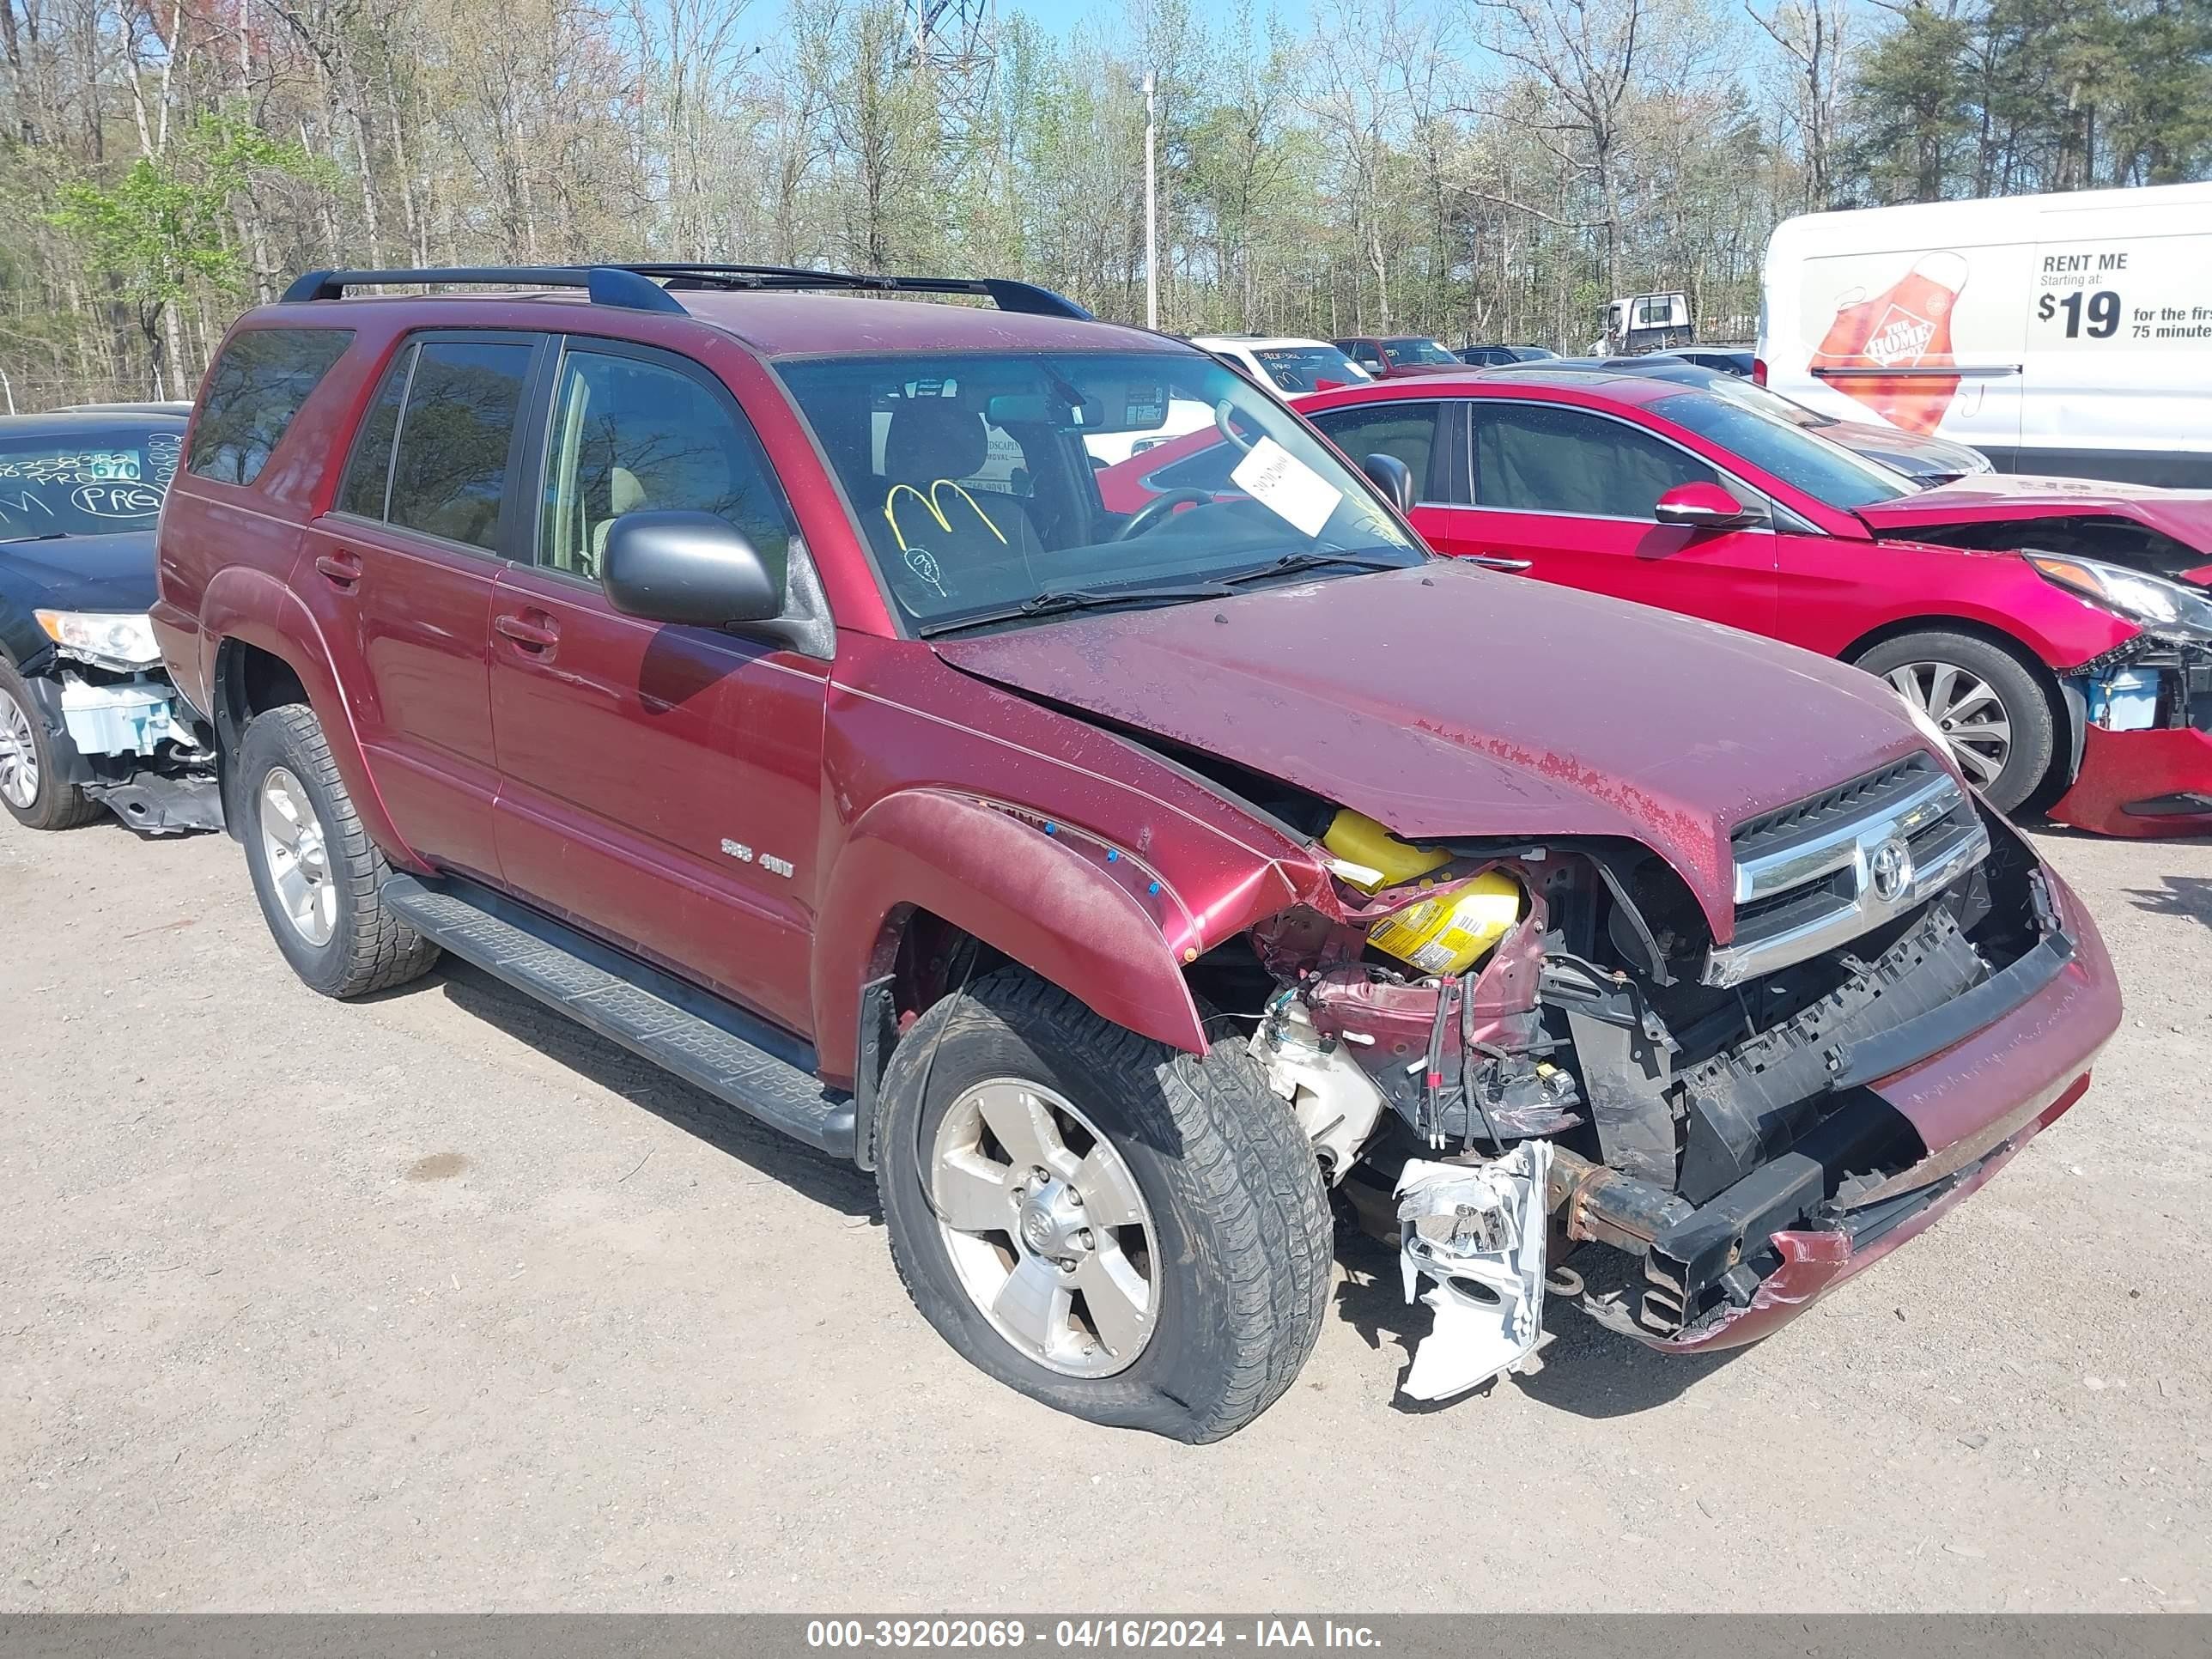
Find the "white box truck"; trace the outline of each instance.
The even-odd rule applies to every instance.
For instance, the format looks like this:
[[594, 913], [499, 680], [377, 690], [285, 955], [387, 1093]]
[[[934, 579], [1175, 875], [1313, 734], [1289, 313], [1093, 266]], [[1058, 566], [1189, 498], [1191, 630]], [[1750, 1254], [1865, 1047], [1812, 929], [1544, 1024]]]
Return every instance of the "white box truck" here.
[[1964, 441], [1985, 453], [1999, 470], [2196, 488], [2212, 487], [2212, 183], [1928, 204], [1802, 216], [1778, 226], [1766, 252], [1759, 338], [1759, 378], [1780, 392], [1832, 415]]

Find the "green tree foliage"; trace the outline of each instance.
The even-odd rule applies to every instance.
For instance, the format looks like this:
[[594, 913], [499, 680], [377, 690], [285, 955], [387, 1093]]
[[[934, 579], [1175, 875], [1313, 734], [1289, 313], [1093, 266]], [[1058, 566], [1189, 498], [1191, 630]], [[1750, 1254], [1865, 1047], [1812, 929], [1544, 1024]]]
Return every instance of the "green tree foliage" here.
[[1765, 241], [1780, 218], [1831, 205], [2193, 179], [2212, 171], [2212, 0], [1310, 0], [1281, 15], [1255, 0], [1005, 0], [976, 40], [928, 33], [915, 0], [78, 0], [63, 27], [50, 0], [0, 0], [0, 356], [23, 403], [189, 390], [233, 314], [310, 266], [687, 258], [1026, 276], [1122, 321], [1145, 314], [1144, 72], [1158, 76], [1158, 285], [1164, 327], [1336, 336], [1385, 329], [1587, 349], [1608, 298], [1682, 288], [1709, 337], [1750, 331]]
[[2176, 182], [2203, 176], [2212, 166], [2212, 4], [2206, 0], [1986, 0], [1981, 4], [1938, 6], [1917, 0], [1860, 57], [1851, 103], [1852, 132], [1849, 155], [1859, 200], [1874, 203]]

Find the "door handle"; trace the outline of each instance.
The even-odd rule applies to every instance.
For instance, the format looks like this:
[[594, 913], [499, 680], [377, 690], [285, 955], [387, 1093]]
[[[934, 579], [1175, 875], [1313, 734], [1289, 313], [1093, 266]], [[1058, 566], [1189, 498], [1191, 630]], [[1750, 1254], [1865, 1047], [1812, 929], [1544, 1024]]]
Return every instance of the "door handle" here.
[[559, 629], [549, 623], [536, 623], [519, 615], [507, 614], [495, 617], [493, 625], [496, 631], [532, 654], [548, 652], [558, 643]]
[[337, 588], [344, 592], [352, 592], [363, 574], [363, 566], [356, 556], [341, 551], [318, 555], [315, 560], [316, 568]]
[[1531, 568], [1531, 560], [1486, 554], [1459, 555], [1464, 562], [1498, 570], [1513, 572], [1526, 571]]

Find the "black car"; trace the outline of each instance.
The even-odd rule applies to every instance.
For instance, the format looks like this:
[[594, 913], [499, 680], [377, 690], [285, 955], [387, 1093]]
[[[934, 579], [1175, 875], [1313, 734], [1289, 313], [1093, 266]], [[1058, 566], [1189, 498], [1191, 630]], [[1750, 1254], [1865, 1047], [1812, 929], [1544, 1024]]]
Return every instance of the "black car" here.
[[1497, 366], [1550, 359], [1559, 354], [1540, 346], [1502, 343], [1469, 344], [1459, 349], [1455, 354], [1465, 362], [1478, 367]]
[[146, 615], [155, 597], [155, 524], [177, 467], [186, 421], [173, 414], [101, 409], [0, 418], [0, 804], [22, 825], [44, 830], [71, 827], [108, 810], [149, 834], [220, 827], [222, 819], [206, 728], [174, 693]]
[[1558, 358], [1540, 365], [1547, 371], [1627, 374], [1696, 386], [1741, 402], [1777, 420], [1804, 428], [1905, 476], [1927, 489], [1991, 470], [1991, 463], [1981, 452], [1953, 440], [1909, 432], [1883, 424], [1846, 421], [1809, 408], [1737, 374], [1687, 361], [1686, 351], [1630, 357]]

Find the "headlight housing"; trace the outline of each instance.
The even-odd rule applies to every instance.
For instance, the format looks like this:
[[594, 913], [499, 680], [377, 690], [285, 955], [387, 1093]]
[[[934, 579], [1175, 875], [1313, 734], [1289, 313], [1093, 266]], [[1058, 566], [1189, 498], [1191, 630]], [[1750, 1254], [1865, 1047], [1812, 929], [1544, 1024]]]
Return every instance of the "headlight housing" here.
[[2135, 623], [2158, 639], [2174, 643], [2212, 643], [2212, 600], [2179, 583], [2098, 561], [2027, 550], [2023, 556], [2044, 578]]
[[38, 610], [33, 613], [39, 624], [63, 653], [111, 670], [129, 672], [154, 667], [161, 662], [161, 653], [147, 615]]

